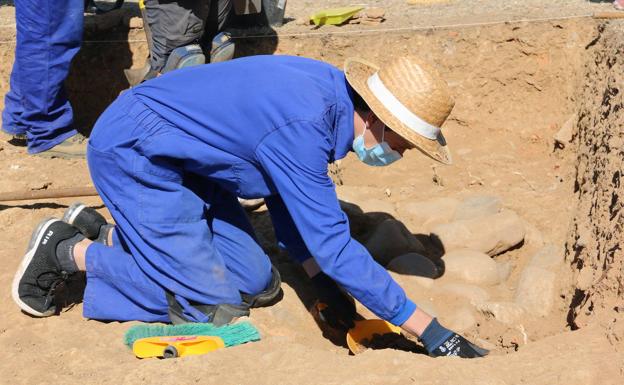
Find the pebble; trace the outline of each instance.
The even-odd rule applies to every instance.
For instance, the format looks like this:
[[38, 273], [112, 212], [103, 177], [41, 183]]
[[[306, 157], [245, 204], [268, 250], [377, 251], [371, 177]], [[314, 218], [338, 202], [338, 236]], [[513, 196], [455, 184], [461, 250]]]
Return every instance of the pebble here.
[[476, 305], [477, 309], [482, 313], [493, 318], [502, 323], [507, 324], [514, 324], [518, 320], [524, 316], [524, 311], [522, 307], [513, 302], [485, 302]]
[[497, 214], [470, 220], [459, 220], [451, 223], [438, 225], [433, 228], [431, 232], [431, 239], [446, 251], [450, 251], [462, 248], [466, 248], [483, 252], [493, 256], [501, 253], [511, 248], [520, 243], [524, 239], [525, 231], [520, 218], [513, 211], [503, 211]]
[[454, 220], [466, 220], [479, 218], [495, 214], [501, 211], [502, 207], [502, 202], [500, 198], [494, 196], [482, 195], [478, 195], [476, 196], [468, 197], [458, 205], [454, 216]]
[[451, 198], [435, 198], [427, 201], [403, 203], [399, 205], [399, 211], [404, 215], [408, 216], [410, 221], [418, 225], [418, 227], [424, 230], [429, 230], [433, 227], [439, 224], [447, 223], [451, 221], [459, 204], [458, 200]]
[[516, 291], [515, 298], [515, 302], [529, 313], [536, 316], [545, 316], [549, 314], [554, 305], [556, 282], [556, 273], [539, 267], [531, 266], [527, 266], [522, 273]]
[[375, 259], [381, 264], [385, 266], [393, 259], [397, 256], [411, 252], [416, 252], [423, 253], [425, 249], [421, 242], [399, 221], [392, 219], [386, 219], [379, 224], [370, 238], [366, 241], [364, 245]]
[[429, 258], [417, 253], [409, 253], [398, 256], [390, 261], [387, 266], [388, 269], [400, 274], [417, 276], [431, 278], [436, 278], [439, 276], [439, 272], [434, 262], [432, 262]]
[[499, 283], [499, 273], [497, 263], [489, 256], [485, 253], [468, 249], [458, 249], [449, 252], [444, 255], [442, 259], [445, 266], [445, 273], [459, 278], [466, 282], [481, 285], [494, 285]]

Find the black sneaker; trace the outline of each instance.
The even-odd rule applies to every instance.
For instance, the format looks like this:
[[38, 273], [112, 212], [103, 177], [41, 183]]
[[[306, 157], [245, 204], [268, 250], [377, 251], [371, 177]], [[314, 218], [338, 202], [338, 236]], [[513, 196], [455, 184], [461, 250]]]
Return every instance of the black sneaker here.
[[[97, 241], [101, 243], [108, 244], [108, 232], [112, 226], [102, 227], [108, 225], [108, 224], [103, 216], [94, 209], [86, 206], [85, 204], [79, 202], [75, 202], [66, 210], [62, 218], [63, 221], [75, 227], [86, 237], [91, 240]], [[100, 234], [101, 230], [105, 230], [103, 234]]]
[[17, 305], [25, 312], [34, 316], [47, 317], [56, 313], [55, 293], [57, 286], [67, 280], [76, 271], [65, 271], [61, 268], [56, 253], [57, 247], [60, 242], [73, 237], [78, 234], [78, 230], [58, 219], [50, 218], [41, 222], [34, 231], [28, 246], [27, 252], [18, 268], [12, 283], [12, 296]]

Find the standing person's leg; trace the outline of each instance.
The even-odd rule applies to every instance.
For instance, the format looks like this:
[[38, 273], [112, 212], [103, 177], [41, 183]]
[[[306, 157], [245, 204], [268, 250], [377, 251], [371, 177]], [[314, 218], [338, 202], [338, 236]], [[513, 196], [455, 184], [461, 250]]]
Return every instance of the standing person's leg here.
[[23, 112], [23, 109], [21, 101], [21, 94], [18, 79], [19, 66], [14, 63], [10, 77], [10, 89], [6, 94], [4, 100], [4, 108], [2, 114], [2, 131], [7, 134], [14, 136], [26, 136], [26, 129], [21, 120], [21, 116]]
[[151, 39], [150, 66], [154, 76], [163, 70], [172, 51], [177, 48], [190, 44], [198, 43], [204, 29], [204, 20], [208, 12], [208, 5], [211, 0], [182, 0], [165, 2], [154, 0], [144, 0], [145, 14], [151, 33]]
[[216, 34], [223, 31], [228, 24], [231, 15], [233, 4], [232, 0], [209, 0], [209, 5], [210, 9], [206, 23], [204, 35], [205, 42], [210, 42]]
[[210, 63], [215, 63], [230, 60], [234, 57], [235, 49], [235, 44], [228, 32], [224, 32], [225, 28], [229, 25], [229, 21], [231, 16], [233, 4], [232, 0], [209, 0], [209, 13], [205, 23], [206, 25], [202, 40], [202, 44], [206, 50], [210, 52]]
[[[15, 65], [19, 67], [17, 80], [23, 109], [21, 120], [26, 128], [28, 137], [28, 151], [33, 154], [43, 152], [62, 143], [77, 133], [73, 126], [73, 112], [66, 95], [63, 83], [68, 74], [71, 60], [80, 48], [83, 28], [83, 0], [56, 1], [52, 0], [17, 0], [16, 5], [17, 40]], [[69, 155], [84, 156], [84, 145], [65, 149]]]

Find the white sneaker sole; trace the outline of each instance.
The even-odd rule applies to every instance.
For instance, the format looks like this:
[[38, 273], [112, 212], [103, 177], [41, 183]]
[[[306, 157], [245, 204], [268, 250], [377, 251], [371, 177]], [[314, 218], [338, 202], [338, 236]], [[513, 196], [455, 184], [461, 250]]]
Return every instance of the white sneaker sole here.
[[73, 225], [75, 220], [77, 217], [82, 211], [82, 210], [87, 206], [81, 203], [74, 203], [66, 210], [62, 218], [62, 221], [71, 225]]
[[12, 297], [16, 304], [25, 312], [31, 315], [39, 317], [47, 317], [55, 314], [55, 309], [53, 308], [48, 311], [43, 313], [35, 310], [20, 299], [18, 288], [19, 290], [19, 284], [36, 251], [36, 247], [41, 241], [47, 230], [50, 225], [60, 220], [53, 218], [49, 218], [40, 223], [33, 234], [29, 243], [27, 252], [24, 256], [13, 279], [12, 286]]

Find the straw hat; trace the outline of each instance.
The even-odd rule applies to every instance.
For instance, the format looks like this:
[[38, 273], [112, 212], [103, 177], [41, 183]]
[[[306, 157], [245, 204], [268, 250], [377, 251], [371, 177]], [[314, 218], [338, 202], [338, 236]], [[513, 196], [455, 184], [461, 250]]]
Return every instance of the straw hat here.
[[434, 68], [417, 58], [412, 56], [395, 58], [381, 68], [362, 59], [350, 58], [345, 61], [344, 70], [347, 80], [356, 92], [362, 96], [376, 116], [395, 132], [432, 158], [446, 164], [452, 163], [451, 156], [440, 128], [452, 110], [454, 103], [447, 85]]

